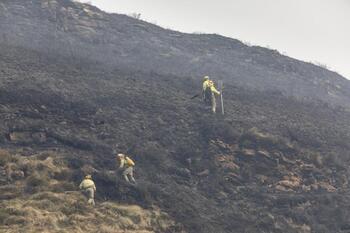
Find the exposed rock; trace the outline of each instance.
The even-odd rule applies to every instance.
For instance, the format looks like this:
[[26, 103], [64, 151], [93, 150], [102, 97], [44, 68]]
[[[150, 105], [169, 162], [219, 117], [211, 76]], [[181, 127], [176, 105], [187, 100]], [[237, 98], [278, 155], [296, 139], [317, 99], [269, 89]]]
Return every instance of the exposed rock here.
[[338, 190], [333, 186], [328, 183], [327, 183], [323, 181], [322, 181], [317, 184], [319, 188], [324, 190], [328, 192], [334, 192]]
[[256, 154], [255, 150], [251, 149], [243, 149], [242, 152], [243, 155], [248, 156], [252, 156], [256, 155]]
[[205, 170], [198, 173], [196, 174], [199, 176], [208, 176], [210, 173], [211, 172], [207, 169], [205, 169]]

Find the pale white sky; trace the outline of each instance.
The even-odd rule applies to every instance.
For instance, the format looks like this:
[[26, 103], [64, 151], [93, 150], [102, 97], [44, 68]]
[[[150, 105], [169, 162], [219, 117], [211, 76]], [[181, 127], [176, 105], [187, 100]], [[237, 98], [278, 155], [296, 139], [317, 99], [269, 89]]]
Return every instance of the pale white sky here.
[[331, 69], [350, 79], [350, 0], [215, 0], [99, 0], [89, 0], [92, 4], [105, 11], [125, 14], [136, 13], [141, 13], [141, 18], [150, 22], [154, 22], [163, 27], [190, 33], [194, 32], [215, 33], [241, 40], [256, 45], [267, 46], [295, 58], [307, 61], [319, 62], [327, 65]]

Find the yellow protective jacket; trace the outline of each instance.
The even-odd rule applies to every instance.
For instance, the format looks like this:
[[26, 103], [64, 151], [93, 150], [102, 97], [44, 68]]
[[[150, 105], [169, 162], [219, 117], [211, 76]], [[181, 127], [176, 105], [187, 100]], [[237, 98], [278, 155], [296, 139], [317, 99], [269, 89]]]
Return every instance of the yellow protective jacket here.
[[94, 182], [90, 179], [85, 179], [80, 183], [79, 187], [80, 189], [84, 189], [93, 188], [94, 190], [95, 191], [96, 191], [96, 187]]
[[128, 167], [132, 167], [136, 165], [135, 164], [134, 161], [127, 156], [124, 158], [120, 159], [120, 164], [119, 168], [123, 168], [124, 166]]
[[210, 88], [211, 92], [217, 95], [220, 95], [220, 92], [215, 88], [214, 84], [211, 80], [207, 80], [203, 82], [203, 92], [208, 88]]
[[212, 84], [211, 86], [210, 84], [211, 92], [217, 95], [220, 95], [220, 92], [216, 89], [214, 85]]
[[205, 80], [203, 83], [203, 90], [202, 88], [203, 92], [210, 86], [210, 80]]

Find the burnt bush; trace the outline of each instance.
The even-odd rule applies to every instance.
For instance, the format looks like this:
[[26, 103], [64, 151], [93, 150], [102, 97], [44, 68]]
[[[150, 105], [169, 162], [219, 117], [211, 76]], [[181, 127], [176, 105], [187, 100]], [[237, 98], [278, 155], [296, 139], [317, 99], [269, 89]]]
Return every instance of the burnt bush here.
[[11, 158], [11, 156], [9, 152], [5, 150], [0, 150], [0, 166], [4, 166], [5, 165], [9, 162], [13, 161], [14, 158]]
[[73, 170], [72, 173], [71, 178], [74, 183], [80, 183], [82, 179], [83, 179], [86, 174], [84, 174], [84, 172], [80, 170]]
[[81, 168], [84, 164], [84, 163], [81, 159], [74, 157], [70, 157], [68, 158], [67, 159], [67, 163], [68, 167], [73, 169], [77, 169]]
[[285, 153], [292, 153], [296, 151], [295, 146], [279, 136], [269, 134], [260, 132], [256, 127], [254, 127], [245, 132], [239, 137], [238, 142], [240, 148], [260, 149], [266, 149], [270, 150], [272, 149], [280, 151], [282, 151]]
[[334, 152], [329, 152], [324, 154], [322, 159], [324, 162], [324, 164], [326, 164], [331, 167], [336, 168], [338, 172], [344, 169], [346, 169], [345, 165], [344, 161], [345, 162], [344, 158], [339, 154]]
[[53, 192], [62, 193], [60, 192], [71, 191], [75, 190], [79, 187], [70, 182], [61, 182], [56, 184], [55, 184], [50, 187], [50, 190]]
[[235, 128], [228, 122], [222, 119], [216, 118], [213, 117], [215, 116], [208, 116], [199, 120], [199, 125], [198, 125], [202, 136], [208, 141], [215, 138], [219, 138], [225, 141], [225, 142], [232, 143], [236, 141], [239, 138], [240, 134], [240, 129], [236, 128]]
[[138, 162], [141, 164], [147, 164], [159, 167], [159, 168], [164, 166], [165, 164], [166, 166], [167, 158], [167, 153], [162, 146], [161, 146], [156, 142], [148, 142], [143, 145], [143, 146], [136, 148], [134, 152], [137, 156], [136, 160], [137, 159], [136, 163]]
[[53, 178], [57, 180], [63, 181], [66, 180], [70, 180], [72, 175], [72, 171], [68, 169], [63, 169], [58, 172], [56, 172], [53, 174]]
[[45, 152], [40, 154], [36, 157], [40, 160], [43, 161], [47, 159], [47, 158], [51, 156], [56, 157], [51, 153]]
[[6, 220], [11, 216], [4, 208], [0, 208], [0, 224], [5, 224]]
[[261, 147], [265, 147], [269, 148], [273, 147], [278, 144], [279, 140], [276, 136], [274, 136], [267, 134], [261, 133], [258, 129], [254, 127], [243, 133], [239, 139], [239, 144], [241, 148], [246, 147], [258, 149], [259, 145]]
[[62, 213], [68, 216], [74, 214], [83, 214], [87, 213], [88, 209], [89, 209], [88, 205], [81, 200], [79, 200], [70, 205], [66, 205], [62, 207], [61, 208]]
[[202, 155], [201, 150], [202, 148], [197, 146], [196, 148], [194, 145], [186, 143], [182, 143], [177, 146], [177, 149], [175, 153], [174, 154], [175, 159], [180, 162], [185, 166], [189, 166], [189, 161], [193, 159], [191, 158], [196, 158], [201, 156]]
[[35, 187], [39, 187], [39, 186], [43, 187], [47, 187], [49, 183], [49, 179], [47, 175], [45, 174], [39, 174], [38, 172], [34, 172], [32, 175], [27, 178], [27, 187], [31, 188]]

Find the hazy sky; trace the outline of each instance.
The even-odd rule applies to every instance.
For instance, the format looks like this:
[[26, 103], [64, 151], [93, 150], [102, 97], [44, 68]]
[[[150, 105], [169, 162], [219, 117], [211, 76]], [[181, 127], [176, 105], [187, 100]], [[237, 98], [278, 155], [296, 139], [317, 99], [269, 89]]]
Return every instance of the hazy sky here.
[[134, 13], [141, 13], [141, 18], [167, 28], [189, 33], [196, 32], [215, 33], [242, 40], [251, 44], [270, 47], [297, 59], [322, 63], [350, 79], [350, 0], [216, 0], [111, 0], [91, 0], [90, 2], [105, 11], [127, 14]]

